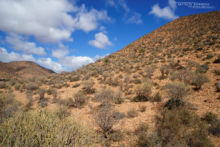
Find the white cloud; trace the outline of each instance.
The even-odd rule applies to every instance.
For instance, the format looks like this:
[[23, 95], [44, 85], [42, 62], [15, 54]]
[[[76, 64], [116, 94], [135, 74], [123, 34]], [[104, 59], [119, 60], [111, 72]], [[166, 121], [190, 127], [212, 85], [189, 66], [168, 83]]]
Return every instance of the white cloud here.
[[128, 20], [128, 24], [129, 23], [142, 24], [141, 14], [140, 14], [136, 12], [135, 11], [134, 15], [129, 18], [128, 18], [127, 22]]
[[65, 70], [61, 64], [52, 60], [51, 58], [41, 58], [37, 60], [37, 63], [41, 65], [54, 71], [59, 73], [60, 72]]
[[127, 5], [127, 4], [125, 0], [107, 0], [106, 3], [106, 5], [112, 7], [117, 8], [121, 7], [124, 11], [129, 12], [130, 10], [128, 6]]
[[62, 40], [71, 41], [71, 33], [78, 29], [88, 32], [92, 30], [96, 29], [99, 24], [99, 21], [103, 21], [110, 20], [108, 16], [106, 11], [99, 11], [95, 9], [87, 10], [83, 4], [82, 8], [75, 5], [73, 0], [71, 4], [68, 0], [0, 0], [0, 19], [1, 21], [0, 26], [0, 30], [6, 32], [11, 32], [15, 33], [29, 36], [30, 35], [36, 37], [39, 41], [44, 42], [58, 42]]
[[31, 54], [44, 55], [46, 54], [44, 50], [45, 49], [41, 47], [37, 47], [35, 43], [34, 42], [30, 42], [26, 41], [22, 38], [23, 37], [15, 34], [10, 34], [10, 35], [6, 37], [7, 44], [8, 42], [13, 48], [13, 49], [17, 50], [22, 51], [26, 54]]
[[23, 54], [19, 54], [14, 52], [10, 52], [10, 54], [5, 48], [1, 48], [0, 46], [0, 60], [4, 62], [19, 61], [35, 61], [34, 57], [31, 55]]
[[152, 8], [152, 9], [149, 14], [152, 14], [160, 18], [170, 19], [172, 19], [170, 20], [175, 19], [179, 17], [175, 15], [176, 4], [175, 0], [170, 0], [168, 1], [169, 5], [163, 8], [159, 8], [161, 7], [157, 4], [155, 4]]
[[59, 60], [62, 65], [67, 67], [67, 69], [72, 70], [79, 68], [90, 63], [92, 63], [95, 61], [91, 58], [86, 56], [68, 56], [64, 57], [60, 59]]
[[60, 58], [61, 58], [67, 55], [69, 52], [67, 49], [56, 49], [58, 50], [53, 50], [52, 52], [52, 56], [59, 59]]
[[107, 6], [109, 6], [117, 8], [117, 5], [115, 1], [113, 0], [107, 0], [106, 3]]
[[109, 39], [107, 35], [102, 32], [98, 32], [100, 33], [96, 33], [95, 36], [95, 40], [90, 40], [89, 43], [91, 45], [98, 48], [103, 49], [107, 47], [108, 46], [109, 46], [113, 45]]
[[95, 30], [98, 26], [98, 21], [111, 21], [111, 20], [108, 16], [106, 11], [102, 10], [104, 11], [97, 11], [96, 9], [92, 9], [89, 11], [86, 9], [84, 5], [82, 5], [81, 9], [80, 7], [80, 12], [78, 13], [74, 19], [74, 26], [78, 29], [80, 29], [86, 32], [88, 32], [92, 30]]

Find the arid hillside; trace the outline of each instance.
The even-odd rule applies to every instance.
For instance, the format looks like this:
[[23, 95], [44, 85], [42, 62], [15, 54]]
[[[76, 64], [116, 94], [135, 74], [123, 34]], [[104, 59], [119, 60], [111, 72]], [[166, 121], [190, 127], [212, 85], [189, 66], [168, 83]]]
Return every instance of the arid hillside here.
[[0, 62], [0, 75], [1, 79], [16, 78], [16, 77], [19, 78], [43, 78], [48, 76], [54, 73], [53, 71], [42, 67], [37, 64], [33, 62], [27, 61], [15, 61], [17, 62], [12, 62], [6, 63]]
[[[58, 146], [107, 146], [122, 147], [126, 146], [152, 147], [156, 146], [161, 147], [180, 146], [199, 147], [220, 146], [220, 24], [220, 11], [215, 11], [207, 13], [182, 17], [175, 20], [148, 34], [135, 41], [117, 52], [75, 71], [52, 75], [46, 78], [39, 80], [32, 79], [26, 80], [20, 78], [0, 83], [1, 98], [4, 103], [4, 112], [1, 108], [1, 118], [6, 117], [10, 112], [10, 117], [0, 124], [0, 142], [4, 140], [4, 144], [10, 144], [10, 140], [14, 140], [13, 132], [17, 132], [24, 141], [23, 146], [27, 145], [26, 143], [31, 140], [33, 144], [38, 141], [41, 145], [50, 142], [55, 143], [53, 139], [47, 139], [51, 134], [47, 132], [52, 132], [52, 138], [56, 138]], [[33, 132], [21, 127], [16, 129], [15, 125], [24, 126], [24, 122], [27, 128], [34, 128]], [[72, 121], [80, 123], [81, 127], [74, 127], [69, 122]], [[72, 134], [67, 128], [75, 129], [79, 133]], [[41, 139], [34, 137], [34, 133], [42, 135]], [[9, 66], [3, 68], [9, 72], [13, 66]], [[22, 117], [14, 117], [13, 114], [22, 113]], [[53, 136], [55, 132], [65, 132], [57, 135]], [[38, 123], [32, 123], [40, 119], [40, 128]], [[32, 134], [27, 137], [21, 133], [23, 131], [24, 134]], [[54, 122], [61, 125], [55, 127]], [[8, 134], [7, 138], [4, 137], [6, 131]], [[10, 103], [6, 100], [10, 96]], [[15, 108], [15, 106], [19, 109], [11, 109], [11, 107]]]

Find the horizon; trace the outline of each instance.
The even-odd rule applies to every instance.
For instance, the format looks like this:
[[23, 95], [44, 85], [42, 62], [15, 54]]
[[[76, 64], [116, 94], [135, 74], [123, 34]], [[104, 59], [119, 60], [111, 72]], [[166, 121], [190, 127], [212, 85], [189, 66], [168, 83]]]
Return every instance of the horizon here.
[[32, 61], [44, 67], [59, 73], [63, 71], [71, 71], [93, 62], [108, 55], [120, 50], [127, 45], [141, 37], [174, 20], [180, 17], [214, 11], [219, 11], [220, 2], [203, 0], [195, 2], [190, 1], [184, 2], [172, 0], [161, 1], [159, 0], [140, 1], [139, 3], [129, 0], [111, 0], [103, 1], [99, 0], [95, 2], [83, 0], [37, 0], [22, 0], [18, 1], [14, 0], [1, 0], [0, 19], [2, 20], [0, 24], [0, 61], [4, 62], [19, 61]]

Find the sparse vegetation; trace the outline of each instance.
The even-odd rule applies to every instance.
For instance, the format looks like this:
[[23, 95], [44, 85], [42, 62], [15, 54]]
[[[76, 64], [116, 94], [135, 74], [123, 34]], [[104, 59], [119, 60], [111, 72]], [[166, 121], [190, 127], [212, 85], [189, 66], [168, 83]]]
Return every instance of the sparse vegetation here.
[[80, 91], [74, 95], [74, 106], [78, 108], [80, 108], [85, 105], [88, 99], [88, 97], [82, 92]]
[[138, 114], [137, 110], [133, 109], [130, 109], [127, 113], [127, 117], [129, 118], [133, 118], [138, 116]]

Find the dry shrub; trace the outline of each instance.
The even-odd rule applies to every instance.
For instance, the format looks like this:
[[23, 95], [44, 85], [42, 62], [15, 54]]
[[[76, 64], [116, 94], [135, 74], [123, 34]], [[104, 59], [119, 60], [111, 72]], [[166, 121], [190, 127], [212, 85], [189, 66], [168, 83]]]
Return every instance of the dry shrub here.
[[57, 146], [97, 146], [96, 141], [97, 143], [97, 136], [95, 132], [90, 129], [81, 126], [74, 121], [64, 118], [60, 119], [57, 114], [45, 111], [30, 111], [23, 113], [19, 113], [15, 116], [11, 118], [6, 120], [0, 124], [0, 146], [21, 146], [21, 147], [25, 146], [29, 147], [30, 146], [48, 146], [52, 147]]
[[18, 112], [18, 110], [20, 103], [18, 102], [14, 99], [14, 95], [11, 93], [0, 93], [0, 123], [3, 119], [4, 118], [11, 117], [17, 110]]
[[6, 82], [0, 81], [0, 89], [4, 89], [8, 87], [7, 86]]
[[152, 85], [151, 82], [145, 82], [142, 84], [137, 86], [136, 93], [136, 97], [132, 100], [135, 102], [137, 102], [148, 101], [152, 92], [151, 87], [152, 89]]
[[150, 66], [149, 66], [145, 69], [146, 75], [147, 78], [151, 79], [155, 70], [156, 67], [152, 65]]
[[192, 85], [196, 86], [195, 87], [194, 89], [196, 90], [200, 90], [203, 84], [207, 83], [208, 81], [209, 83], [209, 79], [206, 75], [198, 73], [195, 73], [192, 78]]
[[136, 133], [138, 137], [137, 146], [141, 147], [150, 146], [179, 146], [200, 147], [212, 147], [212, 145], [208, 137], [208, 126], [200, 120], [200, 118], [194, 113], [190, 111], [183, 107], [179, 108], [173, 109], [172, 110], [164, 109], [161, 112], [159, 116], [157, 116], [156, 123], [156, 132], [151, 134], [147, 134], [147, 129], [142, 128], [141, 126], [139, 133]]
[[39, 85], [35, 83], [28, 83], [26, 86], [27, 91], [28, 90], [32, 90], [33, 91], [39, 89]]
[[83, 91], [88, 94], [91, 94], [95, 92], [95, 89], [92, 87], [94, 86], [94, 82], [90, 80], [86, 81], [83, 81]]
[[88, 99], [88, 95], [87, 97], [82, 91], [77, 92], [74, 96], [74, 101], [73, 102], [75, 107], [80, 108], [82, 108], [86, 103]]
[[167, 91], [168, 96], [172, 99], [181, 99], [189, 95], [191, 91], [191, 88], [185, 84], [184, 83], [175, 81], [176, 82], [169, 83], [165, 85], [165, 87]]
[[116, 104], [120, 104], [124, 101], [123, 100], [121, 97], [122, 93], [121, 91], [117, 91], [116, 94], [112, 89], [108, 88], [105, 88], [103, 89], [97, 93], [95, 95], [93, 100], [99, 102], [103, 103], [104, 102], [114, 102]]
[[107, 138], [109, 133], [111, 132], [113, 127], [116, 123], [117, 121], [114, 116], [114, 112], [111, 107], [111, 105], [105, 104], [103, 104], [101, 108], [98, 109], [94, 116], [94, 119], [97, 125], [102, 131], [105, 137]]
[[130, 109], [127, 113], [127, 117], [129, 118], [133, 118], [138, 116], [138, 113], [136, 109]]

